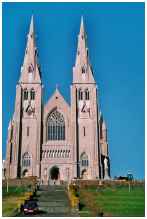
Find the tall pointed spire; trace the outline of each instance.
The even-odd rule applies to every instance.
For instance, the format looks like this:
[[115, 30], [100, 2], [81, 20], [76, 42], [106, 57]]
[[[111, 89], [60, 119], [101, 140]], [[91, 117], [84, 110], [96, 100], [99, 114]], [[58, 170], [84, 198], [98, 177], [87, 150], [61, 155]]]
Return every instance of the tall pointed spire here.
[[76, 82], [91, 83], [95, 83], [92, 73], [91, 65], [90, 65], [88, 53], [87, 40], [87, 38], [84, 26], [83, 16], [82, 15], [81, 20], [80, 29], [78, 37], [78, 45], [77, 49], [76, 60], [74, 70], [75, 68], [76, 72], [73, 76], [73, 81]]
[[34, 22], [34, 18], [32, 14], [30, 25], [28, 36], [26, 48], [24, 58], [23, 66], [21, 68], [21, 73], [20, 82], [25, 83], [33, 82], [34, 83], [39, 83], [41, 82], [40, 77], [40, 75], [37, 62], [37, 49], [35, 43], [35, 37]]
[[76, 61], [76, 65], [81, 64], [87, 64], [88, 60], [88, 52], [87, 54], [88, 49], [86, 43], [86, 33], [84, 27], [83, 15], [81, 18], [80, 31], [78, 37], [78, 43], [77, 54]]

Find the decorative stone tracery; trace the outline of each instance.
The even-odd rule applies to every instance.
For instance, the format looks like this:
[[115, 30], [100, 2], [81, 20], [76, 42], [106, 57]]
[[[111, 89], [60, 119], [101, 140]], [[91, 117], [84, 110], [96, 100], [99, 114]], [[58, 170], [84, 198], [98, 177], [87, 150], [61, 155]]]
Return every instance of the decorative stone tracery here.
[[47, 140], [65, 140], [65, 121], [63, 115], [56, 109], [52, 111], [49, 115], [47, 121]]
[[71, 151], [68, 149], [64, 150], [60, 149], [61, 150], [57, 149], [53, 149], [49, 150], [43, 150], [42, 153], [42, 158], [70, 158], [71, 154]]

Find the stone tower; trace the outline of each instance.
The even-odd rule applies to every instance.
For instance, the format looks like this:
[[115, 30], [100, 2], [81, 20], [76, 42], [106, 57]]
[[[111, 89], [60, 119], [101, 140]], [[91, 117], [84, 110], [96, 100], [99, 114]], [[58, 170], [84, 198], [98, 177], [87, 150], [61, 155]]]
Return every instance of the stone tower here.
[[23, 64], [21, 68], [21, 74], [19, 82], [16, 87], [16, 92], [15, 109], [13, 119], [10, 123], [9, 128], [8, 140], [7, 145], [7, 151], [10, 151], [9, 155], [10, 159], [7, 159], [7, 164], [10, 170], [8, 174], [12, 178], [14, 178], [29, 175], [40, 176], [40, 167], [41, 133], [41, 124], [42, 102], [42, 87], [38, 64], [37, 61], [37, 50], [35, 44], [35, 38], [33, 17], [32, 17], [29, 31]]
[[71, 100], [72, 122], [72, 126], [74, 131], [75, 143], [74, 141], [75, 148], [75, 152], [74, 156], [77, 161], [77, 166], [75, 172], [77, 171], [77, 176], [82, 178], [93, 179], [101, 177], [101, 164], [99, 144], [98, 127], [98, 123], [97, 88], [95, 81], [93, 77], [92, 68], [89, 61], [88, 50], [86, 42], [87, 38], [84, 28], [83, 17], [81, 20], [80, 32], [78, 38], [78, 46], [77, 50], [75, 66], [73, 68], [73, 82], [71, 88]]

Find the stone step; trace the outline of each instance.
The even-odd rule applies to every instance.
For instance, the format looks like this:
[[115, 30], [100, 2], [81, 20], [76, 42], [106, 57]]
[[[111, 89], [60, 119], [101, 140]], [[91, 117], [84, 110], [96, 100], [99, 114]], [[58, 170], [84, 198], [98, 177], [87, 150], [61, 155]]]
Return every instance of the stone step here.
[[50, 190], [59, 189], [64, 189], [66, 187], [59, 185], [54, 185], [52, 186], [41, 186], [40, 185], [39, 190], [48, 190], [46, 191]]
[[68, 203], [69, 202], [62, 202], [58, 201], [60, 202], [56, 201], [53, 202], [49, 201], [51, 202], [47, 201], [45, 202], [41, 201], [36, 202], [38, 203], [38, 206], [43, 206], [52, 207], [56, 206], [63, 207], [61, 206], [65, 207], [69, 206]]
[[37, 191], [37, 197], [38, 201], [37, 201], [39, 208], [40, 211], [45, 212], [49, 215], [51, 216], [58, 217], [64, 216], [68, 216], [72, 215], [72, 211], [71, 213], [70, 210], [69, 202], [65, 189], [65, 187], [55, 185], [57, 186], [41, 186], [39, 191]]
[[40, 194], [45, 194], [43, 195], [56, 193], [59, 194], [65, 194], [65, 191], [63, 190], [55, 190], [51, 191], [37, 191], [38, 196]]
[[72, 213], [68, 212], [57, 212], [51, 213], [53, 212], [49, 213], [46, 213], [41, 215], [41, 217], [77, 217], [80, 215], [76, 216], [78, 215], [73, 215]]
[[66, 194], [64, 193], [58, 194], [60, 193], [53, 193], [55, 194], [51, 193], [47, 193], [49, 194], [42, 194], [38, 196], [39, 199], [39, 196], [43, 196], [48, 197], [46, 196], [55, 197], [66, 197]]
[[46, 206], [39, 206], [39, 210], [44, 212], [51, 213], [60, 213], [58, 212], [63, 213], [68, 213], [69, 211], [69, 207], [57, 206], [48, 207]]
[[50, 196], [43, 196], [37, 197], [38, 201], [41, 200], [55, 201], [57, 200], [58, 201], [63, 201], [67, 200], [67, 196], [66, 198], [65, 195], [58, 197], [60, 196], [54, 196], [48, 195]]

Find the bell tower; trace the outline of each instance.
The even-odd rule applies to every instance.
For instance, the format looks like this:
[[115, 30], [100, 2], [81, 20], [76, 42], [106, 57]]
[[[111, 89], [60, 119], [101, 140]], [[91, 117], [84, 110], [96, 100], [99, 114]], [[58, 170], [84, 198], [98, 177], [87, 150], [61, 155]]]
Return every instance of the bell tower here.
[[25, 52], [24, 61], [21, 71], [21, 76], [19, 81], [22, 91], [21, 100], [22, 98], [22, 124], [21, 147], [21, 156], [20, 160], [21, 172], [21, 176], [28, 175], [38, 176], [39, 178], [40, 172], [40, 167], [41, 133], [41, 119], [42, 97], [42, 87], [40, 75], [39, 66], [37, 62], [37, 49], [35, 45], [35, 37], [34, 26], [33, 15], [31, 21], [30, 28], [28, 36], [27, 44]]
[[30, 26], [24, 58], [23, 64], [21, 68], [21, 75], [18, 83], [16, 87], [16, 91], [15, 110], [13, 118], [11, 131], [13, 130], [12, 136], [9, 142], [12, 142], [11, 155], [10, 154], [11, 160], [9, 175], [12, 179], [13, 178], [25, 176], [35, 176], [40, 177], [40, 161], [41, 139], [41, 123], [42, 101], [42, 87], [39, 66], [37, 62], [37, 49], [35, 45], [35, 41], [34, 24], [33, 17], [32, 15]]
[[72, 125], [74, 132], [74, 144], [76, 149], [74, 155], [75, 161], [77, 165], [76, 166], [75, 172], [77, 175], [79, 177], [87, 179], [95, 179], [100, 177], [101, 173], [100, 168], [101, 170], [100, 158], [98, 128], [98, 107], [97, 90], [97, 86], [94, 79], [91, 65], [90, 64], [87, 45], [87, 37], [85, 32], [83, 18], [81, 19], [80, 31], [78, 37], [78, 46], [77, 50], [75, 66], [73, 68], [73, 82], [71, 86], [71, 101], [72, 121]]

